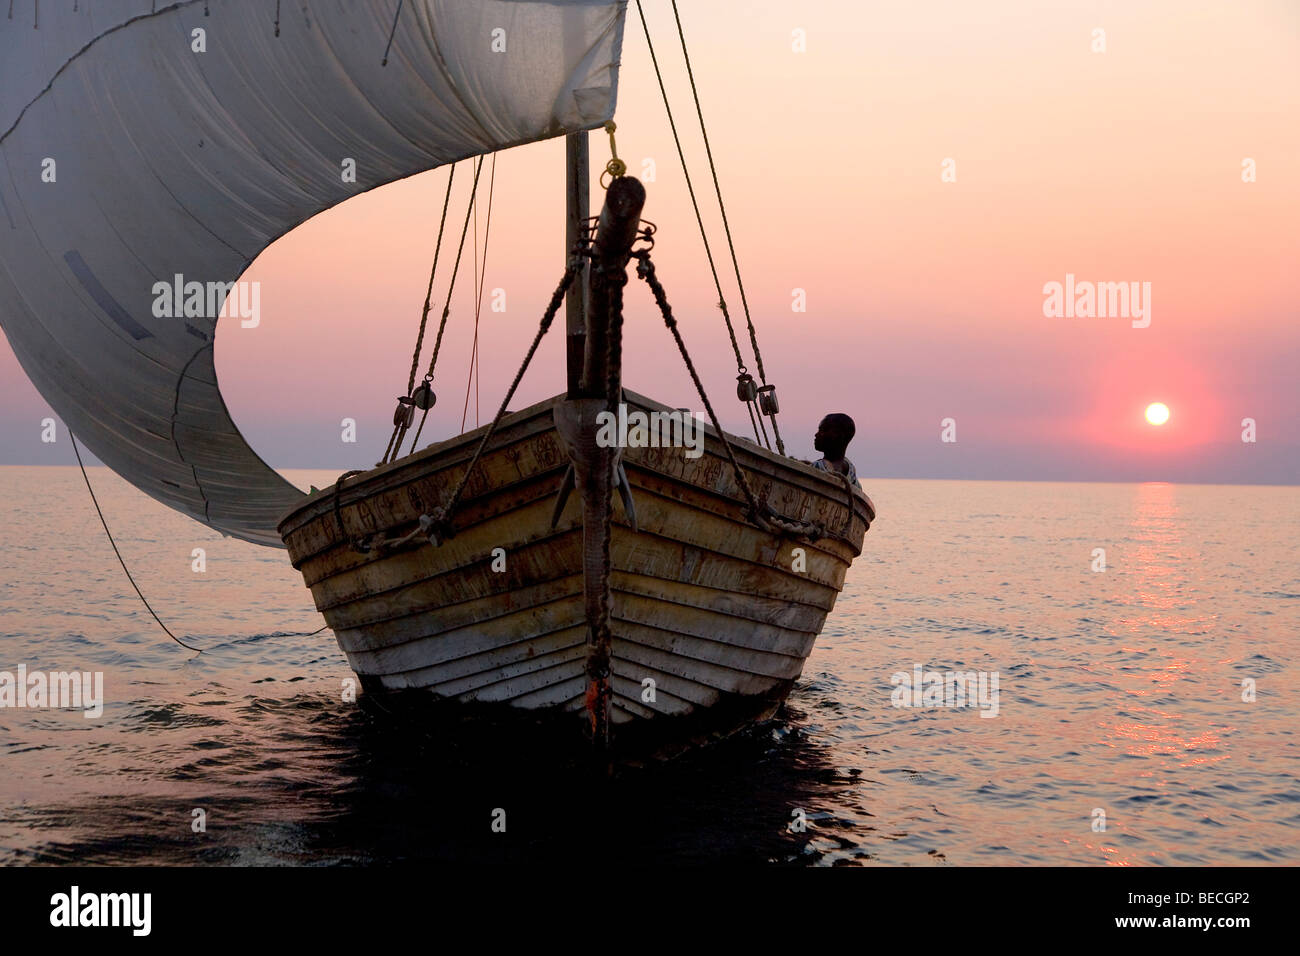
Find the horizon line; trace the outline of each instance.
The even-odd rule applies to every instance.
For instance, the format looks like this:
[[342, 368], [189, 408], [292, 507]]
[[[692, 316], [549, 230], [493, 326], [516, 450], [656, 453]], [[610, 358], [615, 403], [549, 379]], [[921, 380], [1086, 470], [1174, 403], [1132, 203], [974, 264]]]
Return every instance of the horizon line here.
[[[1300, 480], [1288, 484], [1269, 481], [1233, 481], [1227, 482], [1185, 481], [1155, 478], [1143, 479], [1073, 479], [1024, 477], [1008, 478], [986, 477], [950, 477], [907, 475], [881, 475], [867, 476], [859, 475], [859, 481], [942, 481], [965, 482], [1015, 482], [1057, 484], [1112, 484], [1129, 485], [1162, 484], [1192, 487], [1260, 487], [1293, 488], [1300, 487]], [[277, 473], [288, 471], [335, 471], [339, 466], [273, 466]], [[0, 463], [0, 468], [77, 468], [76, 463], [66, 464], [18, 464]], [[101, 462], [85, 464], [87, 468], [101, 468], [118, 473]]]

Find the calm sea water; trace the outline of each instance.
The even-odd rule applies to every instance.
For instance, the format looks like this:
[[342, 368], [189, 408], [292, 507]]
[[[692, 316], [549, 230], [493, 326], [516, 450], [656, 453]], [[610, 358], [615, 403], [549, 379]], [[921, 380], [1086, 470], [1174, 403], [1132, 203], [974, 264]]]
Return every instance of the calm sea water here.
[[[369, 702], [343, 703], [340, 688], [350, 672], [331, 635], [288, 636], [323, 624], [284, 553], [225, 539], [143, 497], [102, 467], [89, 470], [109, 522], [142, 588], [170, 627], [204, 649], [198, 656], [170, 642], [147, 615], [117, 565], [75, 468], [0, 468], [0, 669], [103, 671], [107, 705], [98, 721], [72, 711], [0, 708], [0, 863], [285, 864], [586, 859], [597, 849], [611, 862], [769, 862], [801, 864], [1256, 864], [1300, 862], [1299, 654], [1300, 650], [1300, 488], [863, 480], [881, 514], [784, 712], [771, 724], [668, 764], [594, 780], [536, 759], [486, 757], [449, 748], [434, 727], [411, 727]], [[918, 666], [998, 673], [999, 715], [983, 719], [975, 709], [891, 707], [891, 676]], [[296, 484], [330, 484], [335, 472], [291, 472]], [[206, 549], [206, 572], [192, 571], [194, 548]], [[206, 813], [206, 833], [191, 828], [195, 808]], [[505, 810], [506, 832], [491, 831], [496, 809]], [[1105, 549], [1106, 571], [1093, 571], [1096, 548]], [[1245, 679], [1255, 681], [1255, 700], [1242, 700]]]

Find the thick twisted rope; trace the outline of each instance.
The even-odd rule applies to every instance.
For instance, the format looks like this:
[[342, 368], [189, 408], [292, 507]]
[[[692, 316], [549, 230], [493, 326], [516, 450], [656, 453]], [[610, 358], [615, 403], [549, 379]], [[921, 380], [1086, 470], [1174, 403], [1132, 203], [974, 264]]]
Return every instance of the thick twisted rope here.
[[666, 324], [674, 338], [680, 353], [730, 463], [738, 485], [749, 507], [749, 515], [757, 526], [766, 531], [776, 530], [816, 539], [825, 535], [825, 530], [820, 524], [782, 517], [758, 502], [743, 470], [711, 404], [698, 373], [685, 345], [662, 284], [658, 280], [653, 263], [646, 249], [632, 254], [639, 260], [636, 274], [649, 286]]
[[[603, 687], [607, 693], [610, 673], [611, 619], [613, 610], [611, 581], [612, 569], [611, 547], [613, 514], [613, 488], [604, 486], [604, 511], [601, 524], [597, 530], [600, 553], [600, 567], [595, 584], [597, 592], [597, 611], [594, 620], [589, 622], [592, 632], [593, 650], [589, 652], [585, 666], [589, 696], [593, 687]], [[621, 401], [621, 360], [624, 288], [628, 280], [625, 266], [603, 275], [607, 292], [607, 324], [608, 328], [606, 398], [611, 407]], [[599, 714], [592, 710], [592, 731], [599, 744], [605, 743], [599, 735], [608, 735], [608, 703]], [[605, 448], [601, 457], [602, 463], [607, 463], [613, 451]], [[588, 700], [589, 708], [599, 701]]]
[[341, 476], [335, 487], [334, 512], [340, 535], [346, 540], [350, 540], [354, 549], [364, 554], [404, 545], [422, 536], [436, 545], [453, 536], [451, 518], [470, 477], [501, 420], [544, 336], [551, 326], [568, 290], [578, 273], [579, 261], [575, 258], [570, 264], [553, 295], [541, 320], [538, 331], [495, 416], [479, 443], [473, 456], [445, 505], [433, 509], [431, 514], [420, 514], [416, 528], [405, 535], [391, 538], [374, 536], [349, 539], [341, 518], [339, 498], [342, 483], [348, 478], [363, 473], [359, 471], [350, 471]]
[[609, 403], [614, 406], [621, 401], [621, 357], [623, 322], [623, 296], [627, 278], [625, 269], [619, 269], [605, 277], [608, 293], [609, 314], [608, 321], [606, 398]]
[[674, 338], [684, 362], [731, 464], [737, 482], [748, 504], [751, 518], [764, 530], [770, 530], [761, 508], [722, 428], [683, 340], [662, 284], [658, 281], [654, 265], [647, 252], [638, 252], [633, 255], [638, 259], [637, 276], [646, 281], [659, 308], [666, 324]]

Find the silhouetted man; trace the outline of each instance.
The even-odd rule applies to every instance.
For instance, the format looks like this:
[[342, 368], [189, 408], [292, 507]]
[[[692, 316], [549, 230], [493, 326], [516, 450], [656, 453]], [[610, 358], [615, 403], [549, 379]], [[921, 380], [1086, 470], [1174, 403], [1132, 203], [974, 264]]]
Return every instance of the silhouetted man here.
[[846, 475], [850, 481], [856, 484], [858, 479], [854, 465], [845, 456], [846, 449], [855, 434], [855, 424], [850, 416], [840, 413], [832, 413], [822, 418], [814, 439], [814, 448], [822, 452], [824, 457], [812, 463], [814, 467], [824, 471]]

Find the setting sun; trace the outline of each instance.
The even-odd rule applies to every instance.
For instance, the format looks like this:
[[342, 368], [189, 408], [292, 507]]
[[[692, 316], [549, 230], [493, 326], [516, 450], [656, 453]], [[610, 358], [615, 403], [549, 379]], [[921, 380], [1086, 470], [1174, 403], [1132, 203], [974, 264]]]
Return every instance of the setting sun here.
[[1151, 404], [1146, 408], [1145, 415], [1146, 419], [1150, 424], [1158, 426], [1163, 424], [1168, 421], [1170, 414], [1169, 408], [1165, 404], [1157, 402]]

